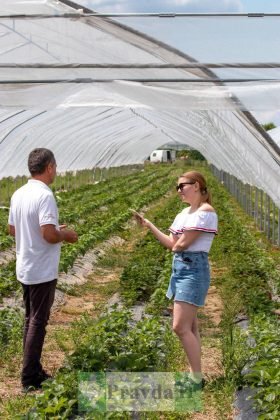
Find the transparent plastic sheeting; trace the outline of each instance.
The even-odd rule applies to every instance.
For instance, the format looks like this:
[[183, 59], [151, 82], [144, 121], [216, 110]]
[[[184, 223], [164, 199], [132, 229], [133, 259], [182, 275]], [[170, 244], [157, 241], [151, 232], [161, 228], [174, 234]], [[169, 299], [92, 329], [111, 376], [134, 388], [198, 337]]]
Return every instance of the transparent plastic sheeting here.
[[87, 168], [116, 166], [143, 162], [154, 149], [168, 142], [178, 141], [201, 151], [209, 162], [247, 182], [257, 186], [267, 192], [276, 203], [280, 205], [279, 167], [263, 145], [263, 140], [261, 135], [244, 116], [241, 111], [215, 111], [177, 112], [141, 109], [140, 110], [111, 108], [75, 108], [67, 110], [55, 110], [46, 112], [24, 111], [0, 111], [1, 128], [0, 149], [0, 177], [27, 174], [27, 157], [31, 149], [43, 146], [52, 149], [56, 155], [59, 172]]
[[[136, 18], [110, 19], [76, 14], [79, 6], [68, 6], [61, 1], [47, 0], [1, 0], [0, 9], [1, 14], [49, 14], [37, 17], [0, 18], [0, 165], [0, 177], [27, 174], [27, 156], [34, 147], [47, 147], [53, 150], [57, 159], [59, 171], [112, 166], [143, 162], [155, 148], [174, 141], [189, 145], [201, 151], [209, 162], [247, 182], [262, 187], [280, 207], [279, 156], [277, 148], [245, 110], [264, 111], [279, 109], [280, 17], [248, 18], [209, 17], [197, 18]], [[62, 17], [65, 12], [69, 17]]]
[[115, 82], [83, 83], [71, 83], [67, 84], [61, 83], [50, 84], [14, 85], [0, 85], [0, 107], [5, 108], [10, 107], [45, 110], [87, 107], [106, 107], [141, 108], [167, 110], [232, 110], [237, 109], [255, 111], [274, 111], [280, 108], [280, 82], [269, 82], [261, 83], [253, 82], [230, 86], [220, 86], [203, 83], [143, 83], [123, 81], [113, 81]]
[[232, 63], [255, 63], [280, 62], [280, 16], [249, 17], [247, 16], [202, 16], [195, 17], [181, 16], [175, 17], [123, 17], [115, 19], [121, 24], [127, 26], [144, 34], [154, 38], [201, 62]]
[[[204, 16], [192, 17], [186, 16], [166, 17], [126, 17], [107, 19], [95, 16], [87, 17], [59, 18], [59, 14], [68, 13], [77, 13], [77, 9], [66, 5], [59, 1], [51, 0], [1, 0], [0, 7], [0, 16], [6, 16], [10, 14], [27, 15], [41, 14], [56, 15], [53, 19], [18, 18], [13, 20], [1, 19], [2, 30], [7, 29], [12, 26], [15, 31], [15, 35], [22, 36], [25, 32], [27, 36], [33, 34], [35, 43], [43, 45], [52, 34], [53, 38], [57, 32], [63, 34], [75, 42], [77, 31], [86, 25], [97, 28], [104, 26], [114, 27], [116, 32], [118, 27], [129, 28], [130, 34], [134, 31], [139, 31], [148, 44], [148, 37], [165, 44], [181, 53], [192, 57], [201, 62], [224, 63], [258, 63], [279, 62], [280, 54], [279, 48], [280, 40], [280, 16], [251, 17], [241, 16]], [[78, 38], [87, 45], [91, 42], [92, 38], [85, 38], [86, 27]], [[64, 43], [63, 39], [56, 39], [56, 47]], [[42, 28], [41, 35], [36, 36], [36, 28]], [[28, 30], [24, 30], [24, 26], [28, 26]], [[89, 57], [89, 59], [93, 56], [93, 50]], [[71, 48], [75, 50], [75, 45]]]
[[59, 1], [55, 0], [0, 0], [0, 16], [7, 16], [13, 14], [50, 14], [65, 13], [69, 12], [69, 8], [72, 12], [76, 11], [70, 8]]
[[91, 108], [87, 109], [56, 110], [47, 112], [25, 111], [21, 110], [13, 111], [0, 111], [0, 118], [2, 126], [0, 144], [0, 177], [27, 174], [27, 156], [34, 147], [48, 147], [54, 151], [58, 166], [58, 171], [62, 172], [87, 168], [117, 166], [133, 163], [142, 163], [153, 149], [161, 145], [166, 138], [161, 129], [157, 128], [131, 110], [115, 109], [104, 109]]
[[[136, 27], [142, 29], [140, 33], [113, 20], [103, 19], [99, 17], [92, 16], [84, 18], [56, 17], [45, 19], [19, 17], [15, 19], [0, 18], [0, 81], [25, 81], [48, 80], [52, 81], [57, 79], [72, 80], [76, 78], [96, 78], [136, 80], [140, 78], [173, 79], [207, 78], [216, 77], [236, 80], [251, 79], [264, 80], [268, 79], [279, 80], [280, 51], [278, 47], [280, 43], [280, 17], [270, 18], [199, 18], [138, 18], [140, 22]], [[46, 7], [48, 3], [62, 6], [64, 12], [66, 6], [58, 2], [38, 2], [38, 6]], [[127, 24], [134, 26], [134, 18], [127, 19]], [[192, 64], [193, 68], [173, 68]], [[88, 66], [82, 69], [81, 65]], [[168, 66], [165, 69], [159, 66]]]

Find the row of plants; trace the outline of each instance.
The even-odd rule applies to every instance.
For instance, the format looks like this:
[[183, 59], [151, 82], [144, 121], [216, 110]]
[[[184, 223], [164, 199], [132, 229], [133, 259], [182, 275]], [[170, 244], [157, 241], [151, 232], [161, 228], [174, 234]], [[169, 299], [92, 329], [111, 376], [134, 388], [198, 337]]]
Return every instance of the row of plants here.
[[60, 271], [67, 271], [73, 264], [75, 260], [79, 255], [83, 255], [96, 244], [109, 237], [112, 233], [116, 233], [123, 229], [123, 224], [131, 218], [131, 212], [129, 208], [133, 208], [138, 210], [159, 198], [169, 190], [174, 181], [172, 177], [165, 176], [165, 181], [163, 184], [160, 178], [151, 186], [140, 190], [137, 187], [137, 196], [136, 192], [129, 195], [126, 194], [104, 211], [92, 216], [88, 216], [85, 224], [74, 226], [79, 236], [79, 241], [71, 246], [63, 246], [60, 264]]
[[167, 177], [170, 171], [170, 167], [161, 172], [157, 175], [153, 173], [151, 174], [141, 174], [139, 177], [128, 183], [124, 182], [124, 180], [119, 180], [119, 183], [113, 188], [109, 183], [109, 192], [106, 183], [103, 187], [102, 190], [98, 195], [93, 197], [90, 193], [86, 195], [80, 200], [76, 195], [72, 197], [71, 204], [67, 203], [63, 200], [59, 202], [59, 206], [60, 218], [67, 223], [72, 223], [84, 217], [84, 216], [89, 217], [96, 210], [101, 208], [104, 209], [111, 204], [121, 203], [125, 200], [130, 200], [130, 195], [135, 194], [149, 186], [154, 182], [158, 182], [159, 180]]
[[[224, 388], [229, 392], [247, 386], [253, 387], [255, 391], [253, 399], [256, 408], [260, 413], [259, 420], [279, 419], [280, 413], [280, 361], [279, 357], [280, 339], [280, 331], [279, 320], [273, 311], [279, 308], [279, 303], [271, 300], [271, 283], [280, 290], [279, 277], [279, 252], [268, 252], [271, 248], [270, 244], [263, 245], [264, 238], [253, 228], [248, 228], [252, 223], [226, 191], [213, 179], [206, 169], [205, 171], [214, 199], [214, 206], [218, 213], [219, 219], [219, 235], [214, 241], [210, 255], [213, 267], [219, 273], [214, 284], [219, 287], [224, 306], [223, 318], [221, 323], [224, 376]], [[158, 278], [155, 290], [151, 296], [147, 311], [154, 314], [159, 314], [167, 306], [168, 301], [165, 295], [169, 280], [171, 259], [170, 253], [166, 251], [164, 266]], [[249, 331], [244, 331], [239, 327], [237, 321], [244, 318], [249, 318]], [[218, 389], [222, 385], [218, 382], [212, 386], [214, 391], [216, 385]]]
[[5, 354], [7, 349], [12, 353], [18, 349], [19, 343], [21, 347], [22, 334], [23, 324], [23, 314], [21, 309], [7, 308], [0, 310], [0, 335], [1, 357], [3, 359], [5, 359]]
[[7, 225], [8, 223], [8, 213], [9, 215], [8, 207], [3, 207], [1, 208], [0, 209], [0, 252], [11, 247], [14, 243], [14, 240], [12, 236], [8, 235]]
[[[42, 395], [26, 397], [25, 401], [26, 407], [32, 407], [23, 418], [33, 419], [54, 418], [65, 419], [78, 414], [78, 375], [79, 371], [88, 372], [105, 372], [124, 371], [133, 372], [162, 371], [166, 370], [166, 362], [170, 354], [170, 343], [172, 339], [172, 335], [169, 324], [166, 320], [158, 317], [146, 317], [137, 323], [133, 322], [132, 313], [127, 309], [120, 309], [116, 306], [101, 315], [97, 320], [88, 315], [84, 315], [79, 321], [75, 322], [70, 330], [59, 338], [60, 345], [67, 354], [65, 366], [56, 375], [54, 380], [45, 382]], [[167, 223], [166, 218], [167, 213], [174, 212], [174, 193], [164, 204], [158, 213], [157, 222], [160, 226]], [[106, 414], [106, 418], [130, 418], [130, 414], [122, 413]], [[146, 203], [147, 194], [142, 198], [137, 198], [137, 206], [138, 210]], [[164, 195], [163, 191], [159, 192], [159, 186], [155, 184], [154, 198]], [[104, 418], [104, 413], [99, 414], [95, 412], [92, 417], [92, 413], [84, 418]], [[131, 256], [138, 254], [138, 245]], [[145, 295], [142, 300], [147, 300], [149, 295]], [[154, 258], [153, 252], [150, 258]]]
[[279, 320], [275, 317], [268, 317], [264, 314], [258, 314], [252, 320], [251, 325], [249, 330], [255, 345], [251, 348], [252, 358], [250, 372], [246, 375], [245, 379], [256, 391], [254, 398], [258, 410], [263, 413], [259, 417], [260, 420], [264, 420], [268, 419], [275, 420], [279, 419], [280, 415], [280, 362], [279, 358], [280, 340], [280, 329]]
[[17, 261], [13, 260], [8, 263], [4, 265], [0, 265], [0, 303], [4, 297], [8, 295], [12, 292], [20, 289], [20, 284], [16, 279], [16, 273], [15, 275], [16, 268], [16, 262]]
[[[138, 241], [134, 249], [129, 263], [123, 270], [120, 280], [122, 297], [124, 298], [127, 304], [134, 304], [138, 301], [147, 301], [155, 289], [159, 278], [162, 274], [166, 259], [170, 263], [170, 259], [171, 253], [164, 248], [159, 242], [155, 240], [152, 234], [149, 231], [143, 238]], [[177, 195], [173, 195], [168, 201], [164, 207], [158, 211], [153, 220], [156, 226], [169, 235], [168, 228], [171, 224], [174, 217], [182, 208], [182, 204]], [[170, 277], [170, 269], [171, 265], [169, 264], [168, 271]]]
[[[137, 185], [142, 186], [143, 181], [147, 186], [155, 177], [155, 172], [153, 168], [147, 167], [145, 171], [131, 174], [126, 177], [124, 182], [124, 177], [117, 177], [113, 179], [107, 180], [94, 184], [90, 184], [82, 185], [79, 189], [63, 192], [58, 192], [55, 194], [60, 214], [60, 218], [65, 223], [71, 223], [76, 221], [83, 216], [102, 206], [110, 204], [120, 196], [124, 194], [126, 188], [129, 190], [129, 186], [133, 184], [137, 191]], [[8, 225], [8, 207], [2, 207], [0, 210], [0, 251], [10, 248], [14, 243], [13, 237], [8, 234], [7, 223]], [[162, 171], [157, 174], [162, 177], [166, 172], [167, 168], [162, 168]]]
[[[138, 209], [156, 199], [162, 194], [167, 191], [173, 181], [168, 175], [172, 169], [165, 168], [159, 172], [159, 177], [152, 173], [146, 178], [141, 174], [140, 183], [124, 188], [122, 193], [115, 195], [115, 201], [111, 201], [110, 195], [107, 190], [107, 198], [104, 198], [102, 202], [98, 203], [101, 208], [107, 199], [107, 204], [111, 203], [110, 207], [107, 205], [105, 209], [99, 208], [99, 211], [90, 212], [86, 206], [88, 212], [85, 220], [84, 207], [80, 206], [79, 202], [75, 200], [75, 194], [73, 194], [73, 201], [77, 206], [77, 212], [69, 213], [69, 217], [74, 218], [75, 222], [72, 226], [79, 235], [79, 241], [74, 245], [64, 244], [62, 248], [59, 271], [62, 272], [67, 272], [68, 268], [73, 266], [75, 260], [78, 256], [83, 255], [91, 248], [100, 241], [110, 237], [108, 236], [122, 228], [122, 224], [131, 217], [131, 212], [128, 210], [130, 206]], [[10, 262], [0, 266], [0, 285], [1, 297], [7, 296], [13, 291], [20, 289], [20, 284], [16, 281], [15, 270], [15, 259]], [[167, 181], [162, 183], [162, 177]], [[89, 203], [90, 207], [93, 204]]]
[[[269, 280], [273, 278], [277, 284], [278, 274], [274, 259], [259, 243], [253, 233], [243, 225], [249, 222], [240, 213], [236, 204], [224, 190], [205, 169], [213, 194], [215, 207], [219, 216], [219, 236], [215, 239], [211, 252], [211, 258], [214, 269], [220, 272], [215, 284], [219, 287], [224, 303], [224, 312], [221, 326], [223, 330], [222, 338], [223, 362], [225, 373], [225, 383], [231, 383], [236, 388], [249, 384], [256, 387], [255, 401], [263, 419], [278, 419], [280, 411], [279, 402], [280, 398], [279, 379], [279, 323], [272, 311], [278, 306], [270, 300]], [[146, 336], [152, 331], [151, 338], [160, 339], [152, 345], [160, 345], [163, 354], [167, 355], [169, 350], [165, 339], [168, 335], [169, 327], [160, 333], [160, 338], [156, 334], [157, 329], [162, 327], [162, 321], [158, 318], [160, 324], [155, 324], [155, 330], [147, 323], [140, 327], [137, 344], [129, 338], [131, 324], [138, 330], [132, 321], [128, 310], [121, 311], [115, 308], [116, 314], [113, 318], [116, 325], [110, 329], [110, 313], [100, 318], [101, 323], [95, 331], [96, 321], [84, 318], [76, 324], [71, 334], [72, 343], [75, 343], [68, 355], [66, 367], [60, 371], [52, 383], [46, 383], [44, 393], [32, 400], [36, 407], [28, 413], [28, 418], [67, 418], [77, 412], [77, 370], [119, 370], [127, 370], [140, 369], [138, 362], [144, 361], [147, 367], [154, 356], [149, 345], [145, 342], [146, 350], [141, 347]], [[124, 296], [128, 303], [134, 303], [138, 300], [146, 300], [150, 297], [148, 304], [149, 312], [157, 315], [166, 304], [165, 294], [170, 274], [171, 252], [165, 251], [160, 256], [162, 271], [148, 267], [146, 277], [144, 269], [155, 253], [155, 263], [159, 257], [156, 244], [154, 249], [148, 234], [144, 239], [137, 244], [137, 252], [132, 254], [122, 285], [125, 289]], [[250, 332], [255, 341], [255, 347], [251, 348], [248, 343], [248, 334], [242, 332], [236, 324], [236, 316], [250, 316]], [[143, 270], [144, 288], [134, 272], [133, 263], [137, 254], [141, 252], [144, 262], [138, 261], [134, 265], [140, 264]], [[163, 211], [164, 219], [155, 221], [162, 229], [167, 227], [168, 212]], [[145, 278], [154, 275], [151, 288]], [[244, 376], [244, 369], [250, 363], [250, 373]], [[156, 356], [164, 364], [164, 356]], [[150, 247], [150, 252], [145, 253], [145, 246]], [[177, 211], [173, 206], [172, 218]], [[118, 324], [123, 328], [123, 334], [118, 328]], [[125, 418], [124, 413], [120, 413], [120, 418]], [[103, 332], [98, 336], [98, 328]], [[173, 196], [170, 200], [176, 205]], [[121, 350], [116, 349], [119, 343]], [[141, 277], [142, 272], [136, 270]], [[141, 351], [137, 353], [138, 345]], [[128, 293], [131, 286], [132, 292]]]
[[[224, 307], [223, 319], [221, 325], [223, 333], [222, 349], [226, 381], [231, 382], [236, 389], [245, 386], [251, 386], [255, 388], [254, 399], [256, 409], [261, 412], [259, 419], [278, 419], [280, 415], [280, 383], [279, 379], [280, 365], [279, 352], [280, 334], [279, 321], [274, 312], [279, 306], [278, 302], [271, 300], [271, 284], [275, 285], [280, 290], [278, 259], [277, 252], [270, 252], [271, 247], [257, 230], [251, 228], [252, 220], [242, 212], [237, 204], [224, 189], [217, 186], [213, 191], [215, 205], [219, 215], [219, 238], [214, 242], [211, 253], [217, 270], [222, 269], [215, 283], [219, 288], [223, 299]], [[250, 326], [248, 331], [240, 329], [237, 321], [242, 318], [249, 319]]]
[[[135, 164], [137, 165], [128, 165], [116, 167], [104, 168], [87, 169], [75, 171], [68, 171], [63, 174], [57, 174], [54, 184], [52, 186], [53, 191], [72, 191], [80, 188], [85, 185], [92, 184], [109, 179], [114, 179], [117, 177], [121, 177], [128, 176], [143, 169], [143, 165]], [[10, 177], [0, 179], [0, 205], [8, 206], [11, 197], [14, 192], [28, 181], [28, 176], [18, 176], [14, 178]]]
[[[146, 167], [140, 171], [134, 172], [124, 177], [122, 176], [115, 177], [112, 179], [105, 179], [101, 181], [98, 181], [92, 184], [85, 184], [78, 188], [75, 192], [75, 196], [78, 201], [87, 201], [89, 196], [91, 198], [104, 192], [105, 191], [118, 189], [123, 186], [128, 185], [131, 183], [139, 181], [149, 176], [153, 176], [157, 172], [154, 168], [150, 167]], [[56, 197], [59, 197], [59, 201], [61, 198], [68, 207], [72, 203], [73, 191], [54, 191]]]
[[[82, 371], [86, 373], [103, 372], [118, 372], [122, 371], [135, 372], [164, 371], [169, 349], [168, 343], [171, 335], [170, 328], [166, 321], [156, 317], [143, 319], [134, 325], [131, 312], [125, 309], [120, 309], [116, 307], [100, 316], [98, 320], [85, 316], [76, 323], [71, 331], [71, 336], [67, 335], [67, 342], [71, 339], [74, 344], [74, 351], [68, 352], [65, 367], [59, 370], [54, 379], [43, 384], [43, 393], [28, 397], [25, 401], [26, 406], [32, 407], [28, 413], [19, 418], [38, 419], [66, 419], [79, 414], [78, 408], [79, 398], [78, 390], [79, 386], [79, 375]], [[107, 413], [105, 418], [130, 418], [129, 414], [123, 413]], [[104, 419], [104, 413], [95, 412], [82, 418]]]

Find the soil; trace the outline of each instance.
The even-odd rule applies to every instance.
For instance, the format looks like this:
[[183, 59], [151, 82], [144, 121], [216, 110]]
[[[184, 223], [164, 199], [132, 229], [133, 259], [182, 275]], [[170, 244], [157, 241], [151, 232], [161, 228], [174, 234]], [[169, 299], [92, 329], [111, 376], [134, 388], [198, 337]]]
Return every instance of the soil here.
[[4, 251], [1, 251], [0, 254], [0, 265], [2, 265], [6, 264], [14, 259], [15, 259], [15, 248], [10, 248], [12, 249], [8, 249]]
[[[65, 354], [59, 347], [57, 338], [60, 332], [67, 335], [67, 329], [71, 327], [71, 323], [79, 318], [83, 313], [88, 312], [94, 317], [100, 313], [100, 306], [119, 300], [119, 296], [114, 290], [110, 297], [109, 292], [104, 292], [104, 287], [118, 283], [122, 267], [103, 268], [97, 267], [92, 272], [92, 264], [96, 264], [99, 257], [103, 255], [110, 247], [121, 247], [127, 254], [133, 247], [136, 240], [144, 234], [144, 230], [136, 229], [136, 233], [133, 238], [127, 241], [111, 239], [105, 247], [104, 252], [96, 249], [91, 251], [75, 265], [70, 275], [64, 276], [62, 281], [77, 287], [90, 286], [81, 290], [81, 295], [72, 296], [63, 292], [58, 292], [58, 303], [53, 307], [48, 327], [42, 358], [42, 364], [51, 375], [64, 364]], [[202, 337], [212, 338], [219, 330], [219, 325], [223, 308], [217, 289], [214, 285], [210, 287], [205, 307], [201, 311], [200, 327], [202, 331]], [[5, 399], [22, 394], [20, 382], [21, 355], [18, 355], [0, 372], [0, 399]], [[222, 374], [221, 361], [221, 353], [217, 346], [204, 345], [202, 349], [202, 366], [207, 378], [211, 379]], [[195, 420], [219, 420], [213, 407], [207, 406], [206, 413], [196, 413], [191, 417]], [[215, 271], [213, 277], [220, 274]], [[138, 312], [141, 313], [141, 307]]]
[[217, 288], [213, 285], [211, 285], [209, 289], [203, 312], [215, 325], [215, 326], [219, 326], [221, 319], [221, 315], [223, 310], [223, 306], [220, 298], [218, 292]]
[[[73, 296], [65, 294], [58, 290], [56, 292], [56, 296], [55, 303], [52, 309], [43, 350], [42, 359], [42, 364], [47, 372], [51, 374], [55, 373], [57, 369], [63, 366], [65, 358], [65, 353], [59, 347], [56, 336], [61, 330], [65, 333], [73, 321], [77, 320], [83, 313], [88, 312], [93, 316], [97, 316], [100, 310], [96, 309], [96, 304], [102, 303], [106, 303], [108, 298], [97, 290], [104, 285], [118, 281], [120, 273], [120, 269], [115, 268], [112, 270], [98, 269], [89, 273], [87, 279], [88, 283], [94, 283], [94, 287], [82, 296]], [[17, 355], [6, 367], [0, 365], [1, 369], [0, 378], [0, 399], [22, 395], [22, 391], [20, 381], [21, 355]], [[96, 255], [102, 256], [105, 253], [102, 251], [110, 246], [123, 246], [123, 239], [114, 237], [104, 243], [93, 252], [92, 250], [91, 255], [95, 255], [94, 261], [97, 263]], [[87, 262], [85, 270], [83, 272], [83, 284], [85, 274], [88, 269], [88, 265], [89, 255], [84, 255]], [[22, 305], [22, 298], [18, 298], [16, 304], [17, 307]], [[80, 266], [80, 274], [82, 271]]]
[[[89, 276], [88, 281], [94, 283], [94, 287], [82, 296], [74, 296], [64, 295], [64, 303], [56, 308], [52, 311], [48, 327], [42, 358], [42, 363], [45, 368], [50, 374], [54, 374], [63, 364], [65, 359], [65, 353], [59, 347], [56, 336], [62, 329], [64, 334], [74, 321], [77, 320], [83, 313], [88, 312], [93, 316], [97, 316], [100, 312], [97, 306], [108, 301], [108, 297], [98, 291], [98, 287], [118, 281], [121, 269], [114, 267], [111, 269], [98, 268]], [[222, 305], [216, 286], [211, 286], [207, 298], [205, 307], [201, 310], [203, 317], [200, 321], [200, 327], [203, 332], [202, 337], [214, 335], [219, 329], [219, 323], [221, 319]], [[20, 375], [21, 357], [16, 357], [13, 361], [13, 370], [5, 369], [6, 373], [0, 375], [0, 398], [14, 397], [18, 395], [22, 395], [21, 387], [19, 379]], [[222, 373], [221, 366], [221, 355], [219, 350], [215, 347], [203, 346], [202, 351], [202, 366], [208, 380], [218, 376]], [[211, 406], [206, 414], [200, 413], [196, 413], [192, 418], [195, 420], [216, 420], [215, 411], [211, 412]], [[109, 300], [112, 303], [119, 300], [119, 296], [115, 293]], [[133, 248], [130, 241], [123, 245], [127, 250]], [[213, 325], [209, 326], [209, 318]]]

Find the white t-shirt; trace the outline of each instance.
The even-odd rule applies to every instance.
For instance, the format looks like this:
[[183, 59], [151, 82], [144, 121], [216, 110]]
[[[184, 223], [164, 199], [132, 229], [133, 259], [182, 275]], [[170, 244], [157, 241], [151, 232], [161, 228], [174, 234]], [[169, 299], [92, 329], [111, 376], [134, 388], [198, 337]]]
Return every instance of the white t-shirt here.
[[203, 251], [208, 253], [211, 247], [214, 236], [217, 232], [217, 227], [218, 223], [217, 214], [212, 211], [208, 211], [198, 210], [192, 213], [189, 213], [189, 206], [177, 215], [174, 221], [169, 229], [172, 234], [177, 235], [181, 235], [185, 231], [189, 231], [193, 230], [202, 232], [187, 249], [189, 251]]
[[43, 237], [41, 231], [40, 226], [48, 224], [55, 225], [59, 230], [58, 217], [58, 209], [51, 189], [44, 183], [38, 180], [31, 179], [22, 187], [17, 190], [12, 196], [9, 217], [9, 224], [15, 226], [16, 238], [16, 269], [17, 279], [21, 282], [28, 285], [42, 283], [53, 280], [58, 278], [58, 268], [60, 255], [61, 243], [49, 244]]

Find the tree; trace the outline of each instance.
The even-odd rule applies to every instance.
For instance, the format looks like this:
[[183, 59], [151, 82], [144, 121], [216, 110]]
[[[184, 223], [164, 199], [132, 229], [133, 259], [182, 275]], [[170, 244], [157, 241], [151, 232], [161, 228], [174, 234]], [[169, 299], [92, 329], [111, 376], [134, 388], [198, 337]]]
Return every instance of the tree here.
[[268, 122], [270, 123], [262, 124], [262, 127], [267, 131], [271, 130], [272, 129], [276, 128], [276, 125], [272, 122]]

